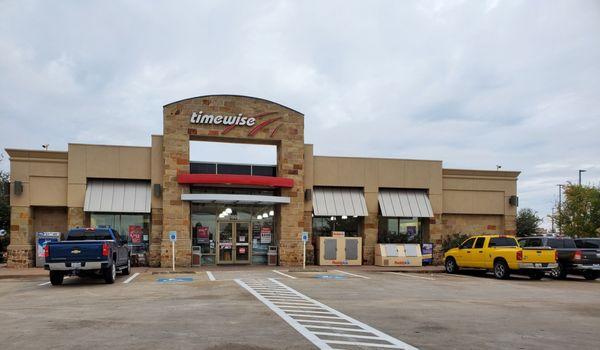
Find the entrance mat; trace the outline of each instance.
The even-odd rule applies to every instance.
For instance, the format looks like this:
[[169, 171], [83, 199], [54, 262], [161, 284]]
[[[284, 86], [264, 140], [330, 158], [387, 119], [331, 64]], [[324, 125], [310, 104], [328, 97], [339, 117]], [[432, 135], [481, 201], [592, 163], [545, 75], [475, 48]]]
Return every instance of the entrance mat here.
[[158, 278], [155, 280], [159, 283], [175, 283], [188, 282], [192, 282], [193, 280], [193, 278], [185, 277], [180, 277], [176, 278]]

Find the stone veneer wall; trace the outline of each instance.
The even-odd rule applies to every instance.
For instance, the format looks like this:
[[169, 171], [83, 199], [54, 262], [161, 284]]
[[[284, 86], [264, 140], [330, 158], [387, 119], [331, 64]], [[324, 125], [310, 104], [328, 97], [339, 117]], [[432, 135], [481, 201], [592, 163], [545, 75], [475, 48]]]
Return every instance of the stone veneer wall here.
[[83, 208], [79, 207], [69, 207], [68, 210], [67, 214], [68, 224], [68, 229], [74, 228], [77, 227], [85, 227], [85, 214]]
[[372, 265], [374, 264], [374, 255], [375, 245], [377, 244], [378, 236], [378, 214], [369, 213], [369, 215], [363, 218], [363, 236], [362, 234], [363, 242], [363, 264]]
[[[181, 194], [189, 191], [189, 186], [180, 186], [177, 181], [177, 175], [189, 173], [189, 140], [198, 140], [245, 143], [271, 144], [277, 146], [277, 176], [294, 179], [294, 187], [281, 189], [281, 195], [291, 197], [291, 203], [279, 205], [275, 231], [279, 245], [280, 265], [301, 265], [302, 255], [301, 233], [305, 227], [304, 210], [303, 182], [304, 168], [304, 115], [283, 106], [264, 100], [248, 97], [220, 95], [194, 98], [170, 104], [164, 107], [164, 120], [163, 153], [164, 164], [163, 187], [163, 234], [161, 246], [161, 266], [169, 266], [172, 254], [168, 233], [173, 230], [178, 233], [175, 256], [177, 266], [191, 266], [190, 204], [181, 200]], [[192, 113], [201, 111], [205, 114], [235, 116], [241, 113], [247, 117], [257, 116], [257, 125], [275, 119], [253, 135], [249, 133], [253, 128], [245, 126], [237, 126], [224, 134], [225, 125], [191, 124], [190, 119]]]
[[163, 227], [163, 210], [159, 208], [153, 208], [151, 214], [151, 221], [149, 253], [149, 265], [152, 267], [161, 267], [161, 247]]
[[13, 206], [11, 209], [11, 225], [10, 229], [11, 235], [11, 242], [8, 248], [8, 257], [7, 266], [14, 268], [22, 268], [33, 267], [35, 263], [35, 252], [33, 226], [32, 208], [28, 207], [23, 207]]

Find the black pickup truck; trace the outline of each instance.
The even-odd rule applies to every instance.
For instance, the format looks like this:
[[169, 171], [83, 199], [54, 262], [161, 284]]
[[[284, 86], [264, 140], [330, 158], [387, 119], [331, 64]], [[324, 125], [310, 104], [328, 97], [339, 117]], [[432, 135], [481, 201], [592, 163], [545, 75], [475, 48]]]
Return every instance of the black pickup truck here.
[[45, 259], [45, 269], [50, 271], [50, 280], [53, 285], [61, 285], [65, 275], [73, 275], [102, 276], [108, 285], [115, 282], [117, 270], [124, 275], [128, 275], [131, 269], [130, 252], [126, 240], [121, 238], [117, 231], [110, 228], [76, 228], [68, 231], [64, 240], [59, 242], [51, 242], [45, 245], [44, 251]]
[[519, 244], [523, 247], [550, 247], [556, 249], [558, 256], [558, 267], [549, 272], [551, 277], [557, 279], [562, 279], [566, 278], [567, 274], [581, 275], [588, 280], [594, 280], [600, 277], [600, 248], [582, 248], [577, 245], [574, 239], [566, 237], [534, 237], [519, 238]]

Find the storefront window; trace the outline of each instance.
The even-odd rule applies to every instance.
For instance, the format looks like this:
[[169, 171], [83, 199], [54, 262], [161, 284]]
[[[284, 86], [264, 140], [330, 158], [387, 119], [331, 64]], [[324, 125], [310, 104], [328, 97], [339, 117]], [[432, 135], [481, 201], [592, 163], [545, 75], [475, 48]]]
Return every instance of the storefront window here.
[[136, 261], [132, 262], [135, 264], [145, 265], [147, 260], [147, 255], [149, 243], [150, 221], [150, 214], [124, 214], [102, 213], [90, 213], [90, 219], [91, 227], [109, 227], [115, 229], [124, 239], [126, 236], [131, 252], [132, 256]]
[[361, 235], [360, 227], [361, 227], [362, 218], [358, 217], [352, 217], [339, 216], [335, 217], [313, 217], [313, 237], [326, 236], [331, 236], [332, 231], [343, 231], [346, 237], [360, 237]]
[[423, 224], [420, 218], [409, 218], [387, 217], [379, 217], [378, 243], [422, 243], [422, 236]]
[[[236, 254], [236, 261], [246, 261], [250, 258], [247, 252], [249, 242], [251, 246], [251, 264], [267, 264], [268, 247], [275, 244], [274, 221], [275, 209], [274, 205], [246, 205], [208, 204], [192, 203], [191, 208], [192, 242], [193, 247], [200, 247], [202, 265], [208, 265], [218, 263], [233, 262], [232, 245], [234, 241], [238, 247]], [[218, 236], [221, 231], [221, 237]]]

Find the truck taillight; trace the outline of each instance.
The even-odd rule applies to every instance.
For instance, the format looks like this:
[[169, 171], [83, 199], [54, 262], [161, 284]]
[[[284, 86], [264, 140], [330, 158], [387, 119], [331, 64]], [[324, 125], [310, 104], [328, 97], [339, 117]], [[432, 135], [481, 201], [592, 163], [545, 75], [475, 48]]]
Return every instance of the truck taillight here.
[[517, 251], [516, 254], [516, 258], [519, 262], [520, 261], [523, 259], [523, 252], [521, 251]]
[[581, 260], [582, 258], [582, 252], [579, 250], [577, 250], [574, 255], [574, 260]]
[[109, 256], [109, 253], [110, 249], [108, 244], [107, 243], [103, 243], [102, 248], [102, 256]]
[[49, 257], [49, 247], [46, 243], [46, 245], [44, 245], [44, 257]]
[[555, 261], [558, 261], [559, 259], [559, 255], [557, 250], [555, 250]]

